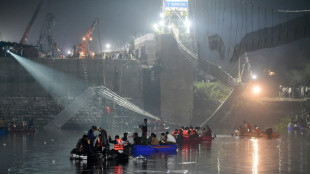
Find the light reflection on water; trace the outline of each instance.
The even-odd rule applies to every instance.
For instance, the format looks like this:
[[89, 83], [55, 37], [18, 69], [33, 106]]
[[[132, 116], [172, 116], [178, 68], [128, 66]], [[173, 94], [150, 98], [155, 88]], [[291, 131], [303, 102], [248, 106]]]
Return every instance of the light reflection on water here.
[[76, 142], [81, 136], [82, 132], [76, 132], [62, 131], [52, 135], [44, 132], [40, 132], [34, 135], [20, 134], [13, 134], [0, 137], [0, 152], [1, 156], [0, 163], [0, 173], [251, 173], [255, 174], [260, 173], [310, 173], [310, 157], [310, 144], [309, 133], [301, 134], [297, 132], [285, 133], [278, 139], [251, 138], [239, 138], [227, 136], [220, 136], [211, 143], [204, 143], [192, 146], [188, 145], [179, 146], [177, 154], [155, 154], [151, 155], [146, 158], [131, 158], [127, 164], [116, 164], [112, 162], [106, 162], [95, 165], [90, 165], [85, 162], [73, 161], [69, 161], [69, 152], [75, 146]]

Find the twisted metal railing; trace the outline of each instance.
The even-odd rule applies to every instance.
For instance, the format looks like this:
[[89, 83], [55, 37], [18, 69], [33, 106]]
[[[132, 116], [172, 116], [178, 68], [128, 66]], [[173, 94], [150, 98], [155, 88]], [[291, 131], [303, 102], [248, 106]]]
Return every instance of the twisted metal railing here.
[[206, 120], [196, 126], [202, 127], [219, 112], [222, 107], [223, 106], [229, 102], [234, 96], [234, 89], [237, 85], [237, 80], [230, 75], [219, 66], [217, 66], [213, 64], [205, 59], [199, 58], [199, 56], [195, 53], [194, 53], [185, 47], [184, 45], [180, 40], [178, 36], [178, 30], [173, 24], [172, 27], [172, 33], [177, 43], [179, 50], [185, 57], [193, 66], [201, 68], [204, 71], [208, 73], [227, 85], [233, 87], [232, 91], [230, 93], [225, 100], [225, 101], [220, 104], [217, 108]]
[[[111, 101], [120, 106], [137, 113], [148, 118], [154, 119], [156, 120], [160, 120], [160, 118], [149, 113], [145, 111], [136, 105], [132, 103], [126, 99], [120, 96], [106, 87], [104, 86], [98, 86], [96, 87], [90, 87], [88, 88], [78, 96], [67, 106], [60, 113], [54, 117], [54, 119], [48, 123], [45, 127], [45, 129], [61, 128], [64, 124], [72, 118], [77, 113], [85, 107], [85, 106], [92, 98], [96, 96], [100, 96], [106, 99]], [[171, 124], [175, 124], [170, 122], [164, 121], [167, 123]]]
[[220, 67], [213, 64], [205, 59], [199, 58], [197, 54], [195, 53], [194, 53], [185, 47], [184, 45], [180, 40], [178, 36], [178, 30], [173, 24], [172, 26], [172, 32], [175, 39], [177, 43], [178, 47], [180, 51], [190, 63], [194, 66], [199, 67], [204, 71], [210, 74], [219, 80], [228, 85], [232, 87], [235, 87], [237, 83], [236, 84], [236, 79], [235, 79]]

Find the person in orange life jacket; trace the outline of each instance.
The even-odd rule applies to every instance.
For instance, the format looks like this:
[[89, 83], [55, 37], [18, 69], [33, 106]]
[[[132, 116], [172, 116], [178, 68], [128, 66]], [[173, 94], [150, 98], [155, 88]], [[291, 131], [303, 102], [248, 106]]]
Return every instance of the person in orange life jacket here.
[[193, 126], [190, 126], [188, 130], [188, 134], [190, 137], [193, 130]]
[[190, 132], [188, 127], [186, 127], [184, 131], [183, 129], [183, 136], [184, 138], [188, 138], [189, 136], [189, 134]]
[[190, 128], [190, 137], [198, 137], [198, 134], [196, 129], [195, 128], [194, 129], [192, 125]]
[[175, 138], [178, 134], [178, 129], [174, 129], [176, 130], [172, 132], [172, 134]]
[[103, 135], [99, 134], [97, 140], [96, 138], [95, 147], [96, 151], [100, 151], [101, 152], [102, 151], [102, 147], [103, 147], [101, 142], [102, 136]]
[[118, 135], [115, 136], [115, 140], [112, 140], [110, 136], [109, 137], [109, 143], [113, 143], [114, 145], [114, 150], [116, 151], [120, 150], [124, 150], [124, 144], [122, 140], [120, 139]]

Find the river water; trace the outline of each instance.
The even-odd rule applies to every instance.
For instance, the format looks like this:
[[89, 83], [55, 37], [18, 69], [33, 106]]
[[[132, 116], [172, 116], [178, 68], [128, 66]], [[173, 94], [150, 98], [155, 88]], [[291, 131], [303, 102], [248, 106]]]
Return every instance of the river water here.
[[290, 132], [281, 133], [279, 139], [249, 138], [240, 138], [227, 135], [218, 135], [216, 139], [210, 144], [204, 143], [193, 146], [187, 146], [179, 147], [177, 153], [173, 154], [154, 154], [144, 158], [131, 157], [127, 164], [116, 164], [111, 162], [94, 165], [89, 165], [85, 162], [73, 161], [69, 160], [70, 155], [69, 153], [84, 132], [60, 131], [52, 133], [40, 132], [33, 134], [12, 134], [0, 136], [0, 173], [94, 173], [208, 173], [212, 174], [219, 173], [295, 173], [310, 173], [310, 133]]

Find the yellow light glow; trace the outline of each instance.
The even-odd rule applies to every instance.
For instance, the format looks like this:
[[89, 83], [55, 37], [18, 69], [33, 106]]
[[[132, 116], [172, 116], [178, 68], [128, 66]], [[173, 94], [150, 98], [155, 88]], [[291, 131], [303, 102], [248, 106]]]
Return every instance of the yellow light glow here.
[[261, 92], [261, 88], [258, 86], [254, 86], [252, 90], [252, 92], [256, 95], [260, 93]]
[[253, 174], [257, 174], [258, 162], [258, 140], [254, 138], [249, 139], [253, 142], [253, 159], [252, 168], [252, 172]]

